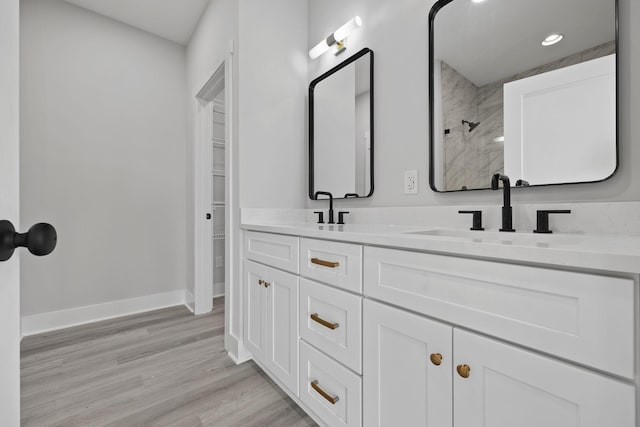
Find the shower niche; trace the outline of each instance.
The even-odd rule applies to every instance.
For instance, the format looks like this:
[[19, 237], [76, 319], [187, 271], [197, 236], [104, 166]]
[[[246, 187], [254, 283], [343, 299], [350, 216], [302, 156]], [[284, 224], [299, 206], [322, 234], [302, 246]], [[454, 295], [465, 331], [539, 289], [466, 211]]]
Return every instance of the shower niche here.
[[471, 2], [467, 0], [439, 0], [429, 14], [430, 185], [433, 190], [440, 192], [487, 189], [494, 173], [507, 174], [515, 186], [531, 186], [602, 181], [611, 176], [617, 167], [617, 0], [494, 0], [490, 2]]

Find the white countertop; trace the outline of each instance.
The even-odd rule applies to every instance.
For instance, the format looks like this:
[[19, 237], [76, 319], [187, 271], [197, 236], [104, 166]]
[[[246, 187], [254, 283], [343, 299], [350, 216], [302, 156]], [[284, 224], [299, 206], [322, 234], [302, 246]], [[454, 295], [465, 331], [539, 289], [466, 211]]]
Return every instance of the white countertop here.
[[[467, 232], [458, 230], [420, 226], [405, 226], [362, 224], [332, 225], [309, 223], [243, 223], [241, 229], [275, 233], [404, 249], [442, 253], [454, 255], [487, 258], [495, 260], [540, 264], [640, 274], [640, 237], [630, 237], [611, 235], [552, 234], [545, 235], [521, 232], [511, 233], [500, 233], [496, 231], [485, 231]], [[410, 234], [425, 231], [446, 234], [438, 235]]]

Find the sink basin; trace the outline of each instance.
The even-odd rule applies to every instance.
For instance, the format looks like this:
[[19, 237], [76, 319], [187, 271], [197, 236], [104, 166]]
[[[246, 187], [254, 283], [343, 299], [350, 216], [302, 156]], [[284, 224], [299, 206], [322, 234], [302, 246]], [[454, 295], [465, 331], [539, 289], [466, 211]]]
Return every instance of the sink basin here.
[[461, 240], [467, 240], [476, 243], [489, 243], [510, 245], [546, 247], [556, 246], [575, 245], [580, 243], [581, 238], [578, 236], [562, 234], [538, 234], [522, 232], [511, 233], [507, 232], [485, 231], [477, 231], [454, 229], [430, 229], [426, 230], [407, 232], [406, 234], [420, 235]]

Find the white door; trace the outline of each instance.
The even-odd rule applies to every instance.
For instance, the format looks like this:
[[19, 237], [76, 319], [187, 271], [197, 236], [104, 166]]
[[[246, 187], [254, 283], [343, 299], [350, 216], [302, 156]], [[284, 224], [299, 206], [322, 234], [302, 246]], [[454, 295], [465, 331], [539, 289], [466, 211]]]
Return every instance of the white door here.
[[[10, 220], [17, 229], [19, 224], [19, 104], [19, 0], [1, 0], [0, 5], [0, 220]], [[20, 425], [20, 390], [19, 386], [20, 370], [19, 352], [20, 348], [19, 258], [17, 250], [11, 259], [0, 263], [0, 415], [0, 425], [8, 427], [15, 427]]]
[[363, 425], [369, 427], [397, 426], [408, 427], [452, 427], [452, 327], [407, 312], [370, 301], [365, 299], [363, 311], [364, 315], [363, 328]]
[[267, 313], [268, 318], [267, 322], [269, 339], [267, 364], [275, 376], [298, 396], [298, 277], [275, 269], [268, 269], [268, 278], [266, 283], [268, 308]]
[[244, 272], [246, 297], [245, 302], [246, 319], [245, 328], [246, 346], [257, 360], [264, 361], [268, 345], [267, 338], [267, 315], [266, 292], [265, 282], [266, 280], [267, 267], [245, 259], [244, 264]]
[[[585, 427], [613, 426], [618, 427], [635, 427], [635, 391], [632, 384], [620, 381], [562, 362], [471, 333], [454, 329], [455, 369], [454, 380], [454, 416], [456, 427], [564, 427], [568, 426]], [[465, 365], [469, 367], [467, 371], [457, 369]]]
[[611, 175], [616, 167], [616, 55], [614, 54], [504, 84], [504, 171], [512, 180], [523, 179], [534, 185], [564, 182], [584, 182], [601, 180]]

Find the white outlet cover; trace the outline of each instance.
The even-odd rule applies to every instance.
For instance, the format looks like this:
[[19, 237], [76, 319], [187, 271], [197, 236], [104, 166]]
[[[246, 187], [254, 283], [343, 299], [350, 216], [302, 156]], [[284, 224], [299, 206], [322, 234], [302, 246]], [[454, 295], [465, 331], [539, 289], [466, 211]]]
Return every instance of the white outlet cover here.
[[404, 194], [418, 194], [418, 170], [409, 170], [404, 172]]

